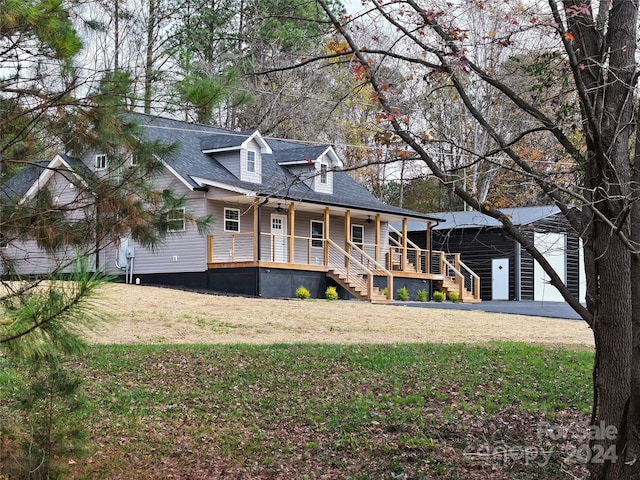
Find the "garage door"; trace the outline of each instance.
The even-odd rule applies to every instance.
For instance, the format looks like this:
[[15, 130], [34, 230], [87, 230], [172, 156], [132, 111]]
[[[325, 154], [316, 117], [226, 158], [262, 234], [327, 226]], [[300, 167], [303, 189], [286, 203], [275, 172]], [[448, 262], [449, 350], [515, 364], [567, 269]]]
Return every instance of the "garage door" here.
[[[536, 232], [534, 235], [534, 245], [544, 256], [562, 280], [566, 282], [566, 241], [565, 234], [561, 233], [540, 233]], [[564, 301], [558, 290], [549, 283], [549, 277], [539, 264], [535, 261], [534, 268], [534, 300], [539, 301]]]

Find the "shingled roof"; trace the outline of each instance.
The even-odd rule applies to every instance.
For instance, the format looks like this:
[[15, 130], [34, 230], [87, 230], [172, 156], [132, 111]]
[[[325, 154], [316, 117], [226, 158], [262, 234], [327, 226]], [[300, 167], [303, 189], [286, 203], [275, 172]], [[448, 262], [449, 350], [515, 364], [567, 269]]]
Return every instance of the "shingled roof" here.
[[[223, 186], [255, 193], [259, 196], [369, 211], [373, 213], [389, 214], [424, 220], [440, 220], [433, 216], [385, 204], [380, 201], [345, 172], [337, 169], [333, 173], [333, 194], [316, 192], [293, 173], [288, 166], [313, 162], [333, 147], [327, 144], [310, 144], [285, 140], [259, 137], [268, 152], [262, 155], [262, 183], [258, 184], [240, 180], [216, 159], [216, 151], [226, 151], [238, 149], [249, 139], [259, 133], [255, 131], [238, 132], [197, 124], [143, 114], [130, 114], [132, 120], [140, 126], [142, 139], [157, 141], [174, 147], [169, 155], [162, 160], [190, 189], [202, 189], [204, 180]], [[34, 184], [50, 162], [45, 161], [26, 165], [21, 171], [0, 185], [0, 198], [16, 200], [24, 195]], [[83, 169], [82, 175], [91, 175], [90, 169], [78, 160], [61, 153], [60, 158], [74, 169]]]
[[203, 186], [197, 180], [205, 179], [239, 189], [254, 192], [258, 195], [288, 200], [308, 202], [330, 206], [359, 209], [375, 212], [432, 220], [432, 216], [388, 205], [377, 199], [345, 172], [339, 170], [334, 171], [333, 184], [333, 194], [316, 192], [303, 182], [288, 169], [285, 164], [293, 162], [301, 162], [307, 159], [315, 160], [332, 146], [326, 144], [322, 145], [301, 143], [279, 139], [265, 138], [273, 153], [262, 155], [262, 184], [257, 184], [240, 180], [216, 160], [216, 153], [203, 153], [203, 150], [213, 150], [239, 146], [255, 132], [234, 132], [204, 125], [188, 123], [170, 119], [139, 114], [135, 114], [135, 120], [140, 124], [143, 134], [146, 139], [174, 145], [174, 149], [169, 158], [165, 158], [166, 163], [186, 184], [195, 189]]

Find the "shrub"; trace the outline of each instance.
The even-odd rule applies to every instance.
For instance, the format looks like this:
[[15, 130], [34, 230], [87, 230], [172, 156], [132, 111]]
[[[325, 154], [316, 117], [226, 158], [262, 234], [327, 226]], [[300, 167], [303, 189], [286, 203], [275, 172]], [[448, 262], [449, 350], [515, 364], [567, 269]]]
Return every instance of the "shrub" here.
[[382, 289], [381, 292], [385, 297], [388, 297], [388, 288], [386, 287]]
[[325, 296], [327, 300], [335, 300], [338, 298], [338, 294], [335, 286], [330, 286], [326, 289]]
[[458, 303], [459, 301], [459, 294], [456, 292], [450, 292], [449, 295], [449, 300], [453, 303]]
[[433, 291], [433, 300], [436, 302], [443, 302], [445, 298], [445, 294], [443, 292], [439, 291], [435, 291], [434, 293]]
[[311, 295], [309, 291], [303, 286], [299, 286], [301, 287], [298, 287], [295, 293], [296, 297], [303, 300], [310, 298]]
[[427, 291], [424, 289], [420, 290], [417, 293], [416, 299], [421, 302], [426, 302], [428, 297]]
[[402, 287], [398, 290], [397, 294], [398, 300], [403, 301], [405, 301], [409, 300], [409, 295], [408, 291], [406, 287]]

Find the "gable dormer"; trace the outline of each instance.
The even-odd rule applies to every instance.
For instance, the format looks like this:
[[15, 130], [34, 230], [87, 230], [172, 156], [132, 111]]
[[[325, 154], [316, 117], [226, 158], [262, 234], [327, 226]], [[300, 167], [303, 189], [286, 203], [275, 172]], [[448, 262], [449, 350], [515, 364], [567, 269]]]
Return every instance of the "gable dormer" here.
[[251, 133], [245, 132], [226, 132], [205, 137], [201, 142], [201, 149], [203, 153], [215, 156], [216, 160], [240, 180], [258, 184], [262, 183], [262, 175], [263, 155], [271, 154], [272, 150], [266, 141], [257, 130]]
[[294, 148], [284, 152], [283, 158], [278, 162], [280, 166], [287, 167], [292, 174], [297, 176], [314, 191], [320, 193], [333, 194], [333, 182], [334, 172], [342, 167], [342, 163], [332, 147], [328, 147], [326, 146], [306, 146]]

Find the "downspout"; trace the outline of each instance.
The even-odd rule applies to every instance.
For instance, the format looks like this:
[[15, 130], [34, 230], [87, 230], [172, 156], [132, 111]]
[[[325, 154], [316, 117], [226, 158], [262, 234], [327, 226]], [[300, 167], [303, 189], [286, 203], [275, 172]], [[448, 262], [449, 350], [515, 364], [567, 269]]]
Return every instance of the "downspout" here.
[[522, 276], [521, 268], [521, 246], [518, 241], [514, 241], [515, 245], [515, 266], [514, 264], [515, 273], [514, 284], [516, 301], [521, 301], [521, 274]]

